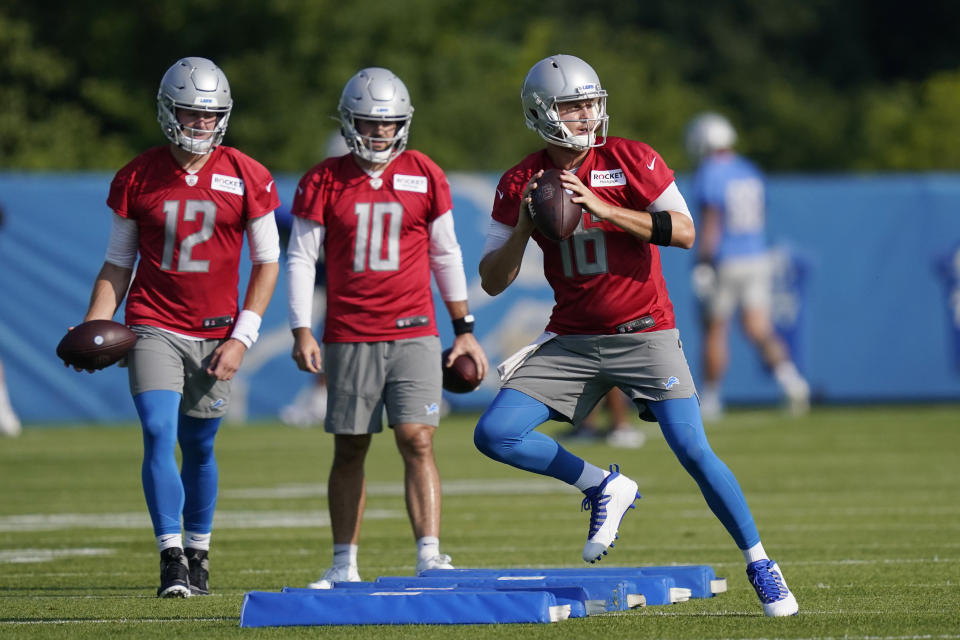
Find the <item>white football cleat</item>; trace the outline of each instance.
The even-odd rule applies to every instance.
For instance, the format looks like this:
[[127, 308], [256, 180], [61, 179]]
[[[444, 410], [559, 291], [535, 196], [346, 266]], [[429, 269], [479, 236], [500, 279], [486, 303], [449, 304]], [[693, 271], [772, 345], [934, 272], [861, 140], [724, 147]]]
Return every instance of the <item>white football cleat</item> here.
[[423, 559], [419, 559], [417, 563], [416, 570], [418, 574], [423, 571], [434, 569], [442, 569], [447, 570], [456, 568], [451, 564], [452, 559], [449, 555], [439, 554], [438, 555]]
[[584, 547], [582, 556], [585, 562], [593, 563], [601, 558], [614, 543], [620, 523], [627, 510], [634, 508], [634, 502], [639, 496], [637, 483], [629, 478], [620, 474], [618, 465], [610, 465], [611, 472], [601, 484], [584, 492], [586, 496], [582, 503], [582, 510], [591, 510], [591, 516], [587, 542]]
[[309, 589], [331, 589], [338, 582], [361, 582], [356, 565], [340, 565], [332, 567], [325, 572], [321, 578], [307, 585]]
[[790, 616], [798, 614], [798, 604], [793, 594], [789, 589], [777, 564], [769, 559], [763, 559], [748, 564], [746, 571], [749, 580], [761, 601], [765, 616], [772, 617]]

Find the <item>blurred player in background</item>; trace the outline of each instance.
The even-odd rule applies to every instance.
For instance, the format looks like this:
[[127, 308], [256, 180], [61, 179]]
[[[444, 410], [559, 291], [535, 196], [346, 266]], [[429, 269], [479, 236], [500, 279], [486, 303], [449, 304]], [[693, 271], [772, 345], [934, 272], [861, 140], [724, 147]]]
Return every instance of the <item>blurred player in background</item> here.
[[[417, 546], [417, 569], [452, 568], [450, 557], [439, 552], [441, 489], [431, 441], [439, 421], [441, 397], [441, 347], [435, 323], [430, 277], [432, 271], [454, 325], [455, 338], [449, 362], [461, 354], [470, 354], [483, 377], [487, 368], [487, 360], [473, 333], [473, 316], [469, 314], [461, 251], [455, 235], [449, 186], [440, 168], [421, 152], [405, 150], [414, 111], [404, 83], [386, 68], [362, 69], [347, 82], [339, 103], [340, 130], [351, 153], [320, 162], [300, 180], [292, 211], [295, 217], [288, 253], [290, 320], [295, 342], [292, 356], [300, 369], [316, 374], [322, 365], [327, 374], [328, 396], [325, 430], [334, 434], [334, 457], [329, 477], [328, 495], [333, 539], [333, 564], [310, 588], [329, 588], [338, 581], [359, 581], [357, 558], [360, 525], [365, 503], [364, 461], [374, 433], [381, 433], [384, 408], [404, 463], [406, 503]], [[323, 336], [324, 356], [310, 328], [315, 266], [322, 248], [326, 258], [328, 310]]]
[[719, 418], [723, 410], [721, 387], [729, 362], [729, 325], [731, 317], [739, 309], [743, 330], [781, 387], [794, 413], [803, 413], [809, 409], [809, 386], [795, 366], [785, 345], [775, 332], [771, 318], [772, 267], [765, 236], [765, 188], [763, 176], [753, 163], [732, 151], [737, 135], [729, 121], [719, 114], [705, 113], [693, 118], [686, 131], [686, 147], [692, 159], [698, 163], [693, 185], [695, 207], [699, 210], [696, 264], [693, 275], [695, 292], [701, 301], [704, 330], [703, 352], [704, 386], [701, 395], [702, 414], [708, 419]]
[[[495, 460], [569, 483], [584, 492], [583, 507], [592, 511], [583, 557], [587, 563], [600, 559], [613, 544], [622, 517], [635, 503], [638, 485], [612, 465], [609, 472], [570, 453], [536, 428], [548, 419], [579, 422], [613, 386], [630, 395], [644, 419], [659, 422], [667, 443], [699, 486], [707, 502], [744, 554], [748, 575], [768, 616], [796, 614], [798, 606], [777, 565], [768, 558], [736, 477], [708, 446], [694, 385], [681, 345], [660, 264], [658, 245], [691, 249], [695, 238], [694, 222], [664, 160], [647, 144], [607, 136], [606, 96], [595, 71], [583, 59], [559, 54], [536, 63], [525, 78], [521, 95], [526, 124], [547, 141], [546, 149], [531, 154], [504, 174], [498, 186], [480, 270], [484, 291], [494, 296], [504, 291], [516, 277], [530, 237], [543, 249], [545, 275], [557, 299], [544, 335], [500, 365], [502, 388], [475, 428], [475, 443], [481, 451]], [[575, 235], [557, 244], [537, 232], [529, 214], [530, 195], [544, 169], [564, 169], [563, 182], [586, 212]]]
[[[617, 448], [641, 448], [647, 439], [644, 432], [636, 428], [630, 423], [628, 397], [619, 389], [615, 388], [610, 390], [592, 412], [562, 438], [573, 440], [583, 440], [594, 441], [602, 439], [610, 446]], [[604, 409], [609, 426], [606, 430], [601, 430], [597, 423], [601, 419]]]
[[[15, 437], [19, 436], [22, 430], [20, 421], [12, 406], [9, 396], [7, 388], [2, 359], [0, 359], [0, 435], [11, 437]], [[0, 228], [4, 227], [5, 213], [1, 204], [0, 206]]]
[[[153, 148], [136, 157], [113, 177], [107, 204], [114, 211], [109, 245], [84, 320], [112, 319], [130, 283], [138, 253], [139, 261], [126, 303], [126, 322], [139, 336], [127, 359], [132, 397], [142, 424], [144, 444], [142, 483], [161, 558], [160, 598], [208, 594], [210, 537], [217, 495], [218, 473], [213, 441], [230, 399], [230, 381], [241, 364], [246, 350], [255, 342], [278, 276], [279, 242], [273, 211], [280, 205], [272, 177], [262, 165], [237, 150], [221, 145], [233, 104], [227, 77], [211, 60], [192, 56], [177, 61], [163, 76], [157, 98], [159, 123], [170, 144]], [[237, 287], [244, 232], [248, 238], [252, 265], [244, 306], [238, 313]], [[183, 467], [178, 471], [175, 451], [179, 441]]]
[[[283, 423], [292, 426], [305, 428], [322, 425], [326, 416], [327, 396], [326, 373], [321, 369], [310, 381], [299, 390], [291, 403], [281, 408], [279, 416]], [[316, 263], [313, 305], [311, 316], [315, 324], [314, 333], [322, 334], [323, 321], [326, 315], [326, 268], [325, 259], [322, 249]], [[288, 247], [294, 218], [289, 209], [282, 209], [276, 213], [281, 239], [281, 247]], [[340, 132], [336, 131], [328, 138], [325, 158], [342, 156], [351, 153]]]

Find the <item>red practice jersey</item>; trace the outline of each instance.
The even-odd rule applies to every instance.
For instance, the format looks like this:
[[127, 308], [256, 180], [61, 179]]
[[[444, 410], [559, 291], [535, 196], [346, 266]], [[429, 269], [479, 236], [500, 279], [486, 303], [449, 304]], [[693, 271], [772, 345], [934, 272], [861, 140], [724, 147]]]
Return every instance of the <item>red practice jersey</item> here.
[[327, 312], [323, 342], [369, 342], [437, 335], [435, 322], [429, 262], [429, 224], [453, 208], [449, 186], [441, 169], [425, 155], [408, 149], [394, 159], [378, 178], [372, 178], [361, 169], [350, 154], [325, 160], [306, 173], [299, 183], [292, 209], [292, 214], [325, 225], [324, 248], [327, 278]]
[[[658, 248], [637, 238], [613, 224], [584, 213], [581, 225], [573, 236], [557, 244], [535, 231], [532, 236], [543, 251], [545, 275], [554, 292], [555, 302], [547, 330], [563, 335], [612, 334], [618, 325], [649, 314], [655, 321], [654, 331], [675, 328], [673, 309], [662, 274]], [[655, 150], [643, 143], [609, 136], [604, 146], [593, 148], [576, 172], [581, 181], [603, 201], [627, 209], [644, 210], [673, 182], [673, 173]], [[528, 156], [501, 177], [495, 198], [492, 216], [497, 221], [510, 226], [516, 226], [522, 191], [534, 173], [542, 169], [556, 169], [544, 149]]]
[[187, 173], [176, 161], [167, 145], [145, 151], [119, 171], [113, 179], [107, 203], [116, 213], [137, 223], [139, 262], [126, 302], [126, 323], [150, 325], [187, 335], [205, 338], [221, 338], [228, 335], [238, 311], [238, 271], [244, 234], [248, 220], [273, 212], [280, 204], [271, 175], [261, 164], [237, 150], [226, 146], [218, 146], [201, 170], [195, 174]]

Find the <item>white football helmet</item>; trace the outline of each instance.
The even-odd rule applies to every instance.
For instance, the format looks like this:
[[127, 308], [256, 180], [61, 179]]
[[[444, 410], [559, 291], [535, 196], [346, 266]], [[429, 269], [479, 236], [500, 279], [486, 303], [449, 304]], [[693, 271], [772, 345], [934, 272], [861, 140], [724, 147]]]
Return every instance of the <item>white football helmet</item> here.
[[736, 133], [730, 122], [723, 116], [717, 113], [707, 112], [695, 117], [687, 126], [685, 138], [685, 145], [689, 156], [695, 161], [700, 161], [706, 156], [719, 150], [732, 149], [737, 139]]
[[[414, 109], [404, 83], [387, 68], [371, 67], [360, 71], [347, 82], [343, 90], [338, 107], [342, 135], [347, 146], [352, 153], [372, 163], [379, 164], [389, 162], [406, 148]], [[392, 138], [378, 138], [360, 135], [356, 127], [357, 119], [381, 122], [397, 122], [397, 128]], [[386, 141], [390, 145], [382, 150], [373, 150], [370, 145], [373, 141]]]
[[[208, 154], [220, 144], [226, 131], [233, 104], [229, 84], [225, 75], [212, 61], [199, 57], [187, 57], [176, 62], [164, 73], [157, 96], [158, 110], [158, 120], [167, 139], [184, 151], [200, 155]], [[213, 132], [187, 127], [179, 122], [176, 109], [187, 109], [215, 113], [218, 119]]]
[[[535, 130], [546, 142], [580, 151], [603, 145], [606, 140], [608, 121], [606, 110], [607, 92], [602, 89], [597, 74], [589, 64], [577, 57], [559, 54], [551, 56], [532, 66], [524, 81], [521, 96], [525, 119], [528, 128]], [[557, 103], [581, 100], [587, 98], [597, 98], [597, 104], [594, 117], [587, 121], [593, 123], [588, 134], [574, 136], [558, 115]]]

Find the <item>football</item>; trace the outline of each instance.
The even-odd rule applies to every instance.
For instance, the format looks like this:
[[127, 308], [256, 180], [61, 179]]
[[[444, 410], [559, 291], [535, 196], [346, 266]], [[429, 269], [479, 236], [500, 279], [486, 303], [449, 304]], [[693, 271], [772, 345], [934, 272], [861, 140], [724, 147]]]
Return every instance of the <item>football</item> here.
[[442, 385], [445, 390], [455, 393], [469, 393], [478, 387], [481, 381], [476, 364], [469, 355], [462, 354], [456, 358], [449, 368], [445, 364], [452, 349], [446, 349], [442, 354]]
[[537, 188], [532, 191], [529, 209], [532, 220], [539, 231], [546, 237], [554, 241], [564, 240], [572, 235], [580, 224], [582, 217], [582, 205], [572, 202], [574, 193], [564, 188], [560, 178], [562, 174], [559, 170], [549, 169], [537, 180]]
[[56, 354], [68, 365], [87, 370], [99, 370], [114, 364], [124, 356], [137, 340], [137, 335], [125, 325], [109, 320], [92, 320], [77, 325], [63, 337], [57, 347]]

